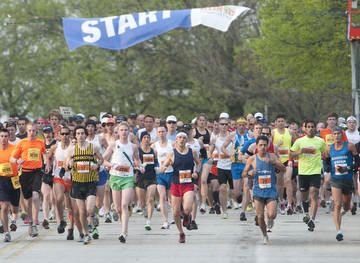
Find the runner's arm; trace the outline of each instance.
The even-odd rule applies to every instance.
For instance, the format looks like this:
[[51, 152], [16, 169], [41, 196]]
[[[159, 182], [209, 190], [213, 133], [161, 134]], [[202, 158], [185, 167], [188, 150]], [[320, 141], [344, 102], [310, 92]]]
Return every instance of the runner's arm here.
[[250, 172], [250, 168], [254, 166], [253, 164], [255, 157], [256, 156], [252, 156], [248, 158], [246, 162], [246, 165], [242, 173], [242, 177], [245, 178], [254, 174], [255, 169], [254, 169], [251, 171]]
[[228, 156], [231, 157], [234, 155], [234, 151], [230, 152], [226, 149], [229, 144], [233, 141], [233, 138], [235, 133], [231, 133], [233, 134], [228, 135], [223, 144], [221, 148], [221, 151]]
[[112, 142], [107, 148], [103, 155], [103, 162], [104, 160], [103, 165], [106, 167], [111, 168], [112, 166], [112, 164], [110, 162], [111, 157], [116, 144], [115, 142]]
[[163, 165], [160, 168], [160, 173], [164, 173], [168, 167], [169, 166], [173, 163], [174, 155], [174, 151], [170, 151], [167, 155]]

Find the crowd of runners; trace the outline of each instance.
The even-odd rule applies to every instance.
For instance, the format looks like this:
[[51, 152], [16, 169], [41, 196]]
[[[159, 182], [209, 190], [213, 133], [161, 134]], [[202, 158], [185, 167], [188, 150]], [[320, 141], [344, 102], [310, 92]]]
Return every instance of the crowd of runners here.
[[[221, 113], [217, 119], [210, 120], [202, 112], [189, 123], [184, 122], [171, 115], [163, 119], [148, 115], [132, 113], [127, 116], [107, 113], [100, 116], [78, 114], [69, 119], [64, 119], [58, 110], [52, 110], [46, 119], [39, 118], [31, 122], [26, 118], [11, 115], [8, 120], [0, 125], [0, 233], [3, 233], [5, 242], [11, 241], [11, 232], [16, 230], [19, 217], [28, 225], [29, 236], [34, 237], [39, 235], [38, 226], [49, 230], [49, 221], [56, 220], [58, 233], [63, 234], [67, 228], [66, 240], [74, 240], [74, 227], [79, 232], [78, 241], [88, 244], [99, 237], [99, 217], [103, 217], [105, 224], [120, 220], [119, 239], [123, 244], [127, 241], [129, 217], [133, 213], [141, 213], [145, 216], [144, 227], [147, 232], [156, 227], [166, 231], [174, 223], [179, 231], [179, 243], [185, 243], [184, 229], [197, 230], [197, 212], [221, 215], [224, 220], [229, 218], [228, 209], [239, 209], [239, 221], [247, 221], [247, 211], [256, 210], [255, 224], [260, 227], [264, 245], [269, 243], [268, 234], [271, 230], [278, 212], [283, 216], [301, 212], [308, 231], [314, 231], [318, 206], [325, 209], [328, 214], [333, 213], [336, 232], [336, 240], [341, 241], [344, 237], [341, 231], [341, 218], [348, 211], [356, 215], [358, 199], [358, 169], [360, 165], [360, 138], [355, 117], [339, 118], [336, 113], [329, 114], [325, 123], [306, 120], [301, 123], [288, 122], [285, 115], [279, 113], [273, 121], [267, 121], [260, 112], [232, 119], [227, 113]], [[162, 225], [154, 226], [151, 222], [154, 209], [159, 209], [163, 219]], [[43, 214], [40, 221], [38, 216], [41, 209]]]

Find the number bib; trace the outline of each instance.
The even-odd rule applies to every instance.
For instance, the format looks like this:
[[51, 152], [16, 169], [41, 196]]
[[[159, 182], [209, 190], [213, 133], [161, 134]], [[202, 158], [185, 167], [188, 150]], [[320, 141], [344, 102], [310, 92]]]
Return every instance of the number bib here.
[[346, 168], [346, 171], [342, 173], [338, 170], [340, 169], [338, 168], [343, 167], [347, 168], [347, 164], [345, 163], [335, 163], [335, 175], [343, 175], [348, 174], [348, 170]]
[[0, 175], [3, 176], [9, 176], [13, 175], [13, 172], [12, 167], [10, 163], [2, 163], [4, 164], [0, 164]]
[[191, 170], [180, 170], [179, 173], [179, 180], [180, 184], [182, 184], [191, 183], [192, 181]]
[[259, 175], [258, 180], [258, 184], [260, 189], [272, 188], [271, 187], [271, 175]]
[[90, 171], [90, 162], [77, 162], [77, 171], [79, 174], [83, 174], [91, 172]]
[[143, 164], [146, 165], [154, 164], [154, 155], [152, 154], [143, 154]]
[[282, 147], [280, 148], [279, 146], [278, 151], [278, 153], [280, 158], [285, 158], [289, 157], [289, 152], [288, 147]]
[[19, 189], [21, 186], [19, 180], [19, 176], [15, 176], [11, 177], [12, 184], [14, 189]]
[[28, 149], [28, 153], [27, 160], [30, 161], [40, 161], [40, 149], [36, 148], [30, 148]]

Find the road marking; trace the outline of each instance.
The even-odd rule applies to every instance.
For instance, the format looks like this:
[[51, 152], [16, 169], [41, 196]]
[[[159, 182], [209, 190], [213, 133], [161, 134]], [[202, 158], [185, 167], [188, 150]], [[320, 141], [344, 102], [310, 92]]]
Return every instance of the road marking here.
[[4, 248], [0, 250], [0, 255], [4, 254], [7, 251], [11, 249], [17, 245], [18, 244], [25, 239], [28, 234], [26, 233], [22, 235], [21, 235], [17, 240], [11, 243], [7, 246]]

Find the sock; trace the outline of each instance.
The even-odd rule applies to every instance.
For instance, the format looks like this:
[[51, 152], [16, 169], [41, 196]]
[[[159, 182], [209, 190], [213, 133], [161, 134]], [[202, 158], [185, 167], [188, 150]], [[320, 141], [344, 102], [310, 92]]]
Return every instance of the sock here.
[[219, 204], [220, 203], [219, 200], [219, 192], [217, 191], [213, 191], [213, 196], [214, 202]]
[[303, 208], [305, 213], [308, 213], [309, 211], [309, 202], [307, 201], [302, 201]]

